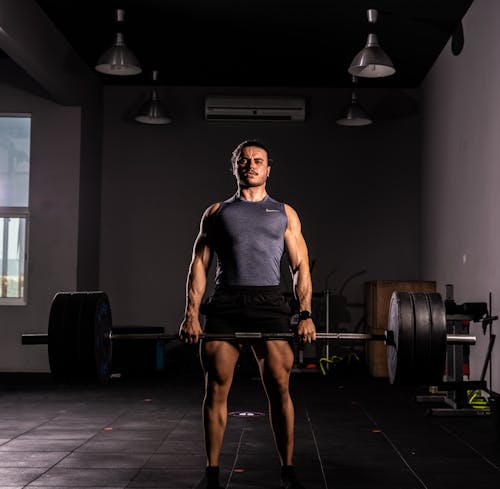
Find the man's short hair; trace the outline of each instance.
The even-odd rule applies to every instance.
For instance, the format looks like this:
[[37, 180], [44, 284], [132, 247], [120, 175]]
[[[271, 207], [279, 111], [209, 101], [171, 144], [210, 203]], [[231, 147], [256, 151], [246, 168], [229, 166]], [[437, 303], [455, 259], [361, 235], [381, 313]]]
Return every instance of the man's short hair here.
[[262, 141], [255, 139], [251, 139], [240, 142], [232, 152], [231, 161], [233, 168], [236, 168], [237, 162], [241, 155], [243, 149], [251, 146], [260, 148], [266, 151], [268, 159], [268, 164], [271, 165], [272, 161], [270, 157], [270, 152], [268, 148]]

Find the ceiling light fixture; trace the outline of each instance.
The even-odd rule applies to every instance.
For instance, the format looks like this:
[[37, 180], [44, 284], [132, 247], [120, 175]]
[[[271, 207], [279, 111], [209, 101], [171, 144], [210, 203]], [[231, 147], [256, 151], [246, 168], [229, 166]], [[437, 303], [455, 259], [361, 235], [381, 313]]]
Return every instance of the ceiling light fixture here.
[[355, 92], [353, 89], [351, 97], [351, 101], [345, 108], [341, 110], [337, 119], [336, 122], [338, 125], [347, 126], [363, 126], [368, 125], [373, 123], [373, 121], [359, 103]]
[[[95, 69], [100, 72], [105, 74], [125, 76], [138, 74], [142, 72], [138, 59], [126, 45], [124, 40], [124, 36], [122, 32], [116, 32], [113, 44], [101, 56], [97, 62]], [[125, 13], [123, 9], [116, 9], [116, 24], [120, 27], [123, 25]]]
[[[135, 116], [136, 121], [144, 124], [163, 125], [171, 123], [172, 119], [167, 114], [167, 112], [164, 106], [159, 99], [156, 89], [154, 87], [151, 91], [149, 99], [141, 108]], [[158, 79], [158, 70], [153, 70], [152, 75], [153, 83], [156, 83]]]
[[[355, 56], [350, 65], [348, 72], [353, 75], [360, 77], [366, 77], [370, 78], [385, 77], [392, 75], [396, 71], [391, 60], [384, 50], [380, 47], [376, 33], [369, 33], [365, 47]], [[378, 15], [378, 11], [374, 9], [367, 9], [367, 16], [369, 24], [374, 25], [377, 21]]]
[[[364, 126], [373, 123], [373, 121], [363, 107], [358, 103], [358, 99], [355, 91], [353, 88], [351, 95], [351, 102], [340, 111], [336, 121], [337, 125], [348, 126]], [[357, 83], [357, 77], [352, 76], [353, 85]]]

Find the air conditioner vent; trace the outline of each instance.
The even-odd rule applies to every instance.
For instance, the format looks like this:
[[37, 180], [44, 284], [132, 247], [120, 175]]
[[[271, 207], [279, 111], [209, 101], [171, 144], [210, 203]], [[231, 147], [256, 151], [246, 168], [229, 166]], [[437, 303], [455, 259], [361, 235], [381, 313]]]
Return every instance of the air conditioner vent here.
[[211, 95], [205, 97], [205, 119], [212, 121], [267, 121], [290, 122], [301, 122], [305, 120], [305, 97], [271, 96], [251, 96]]

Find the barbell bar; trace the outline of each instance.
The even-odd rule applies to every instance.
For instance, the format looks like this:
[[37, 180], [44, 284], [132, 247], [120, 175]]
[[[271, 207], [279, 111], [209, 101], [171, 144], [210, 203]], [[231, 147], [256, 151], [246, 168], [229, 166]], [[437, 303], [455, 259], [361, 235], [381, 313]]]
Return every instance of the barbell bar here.
[[[198, 338], [209, 340], [254, 340], [258, 339], [295, 340], [299, 338], [297, 334], [292, 332], [275, 333], [251, 332], [236, 332], [232, 333], [201, 333]], [[387, 344], [391, 344], [390, 334], [388, 331], [383, 334], [357, 333], [333, 332], [326, 333], [316, 332], [316, 340], [370, 341], [383, 341]], [[125, 341], [156, 340], [171, 341], [179, 339], [179, 334], [151, 333], [110, 333], [109, 339], [112, 341]], [[474, 345], [477, 340], [476, 336], [464, 334], [447, 334], [446, 341], [447, 344], [464, 345]], [[48, 334], [22, 334], [22, 345], [48, 344]]]
[[[97, 382], [104, 384], [110, 379], [112, 370], [112, 351], [114, 342], [125, 341], [157, 340], [170, 341], [180, 338], [177, 334], [151, 333], [135, 334], [113, 333], [111, 309], [107, 293], [100, 291], [84, 292], [58, 292], [54, 297], [50, 308], [48, 334], [23, 334], [21, 340], [23, 345], [47, 344], [50, 369], [56, 383], [68, 384]], [[438, 384], [443, 376], [447, 345], [475, 345], [476, 336], [463, 334], [447, 334], [445, 306], [439, 293], [395, 292], [391, 296], [388, 319], [388, 327], [383, 334], [335, 332], [317, 332], [316, 340], [349, 341], [383, 341], [386, 346], [389, 382]], [[235, 332], [231, 334], [201, 334], [199, 338], [207, 340], [242, 340], [275, 339], [294, 340], [299, 339], [296, 333]]]

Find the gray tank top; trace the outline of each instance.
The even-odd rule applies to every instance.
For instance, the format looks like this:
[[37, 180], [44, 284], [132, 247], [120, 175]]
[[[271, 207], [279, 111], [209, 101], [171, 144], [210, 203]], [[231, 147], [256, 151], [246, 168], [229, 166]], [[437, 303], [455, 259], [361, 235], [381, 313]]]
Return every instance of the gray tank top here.
[[219, 285], [260, 286], [275, 286], [280, 284], [280, 264], [284, 249], [284, 235], [288, 221], [284, 204], [266, 196], [262, 201], [256, 202], [247, 201], [236, 195], [222, 203], [214, 216], [213, 226], [211, 236], [211, 243], [217, 256], [215, 283]]

